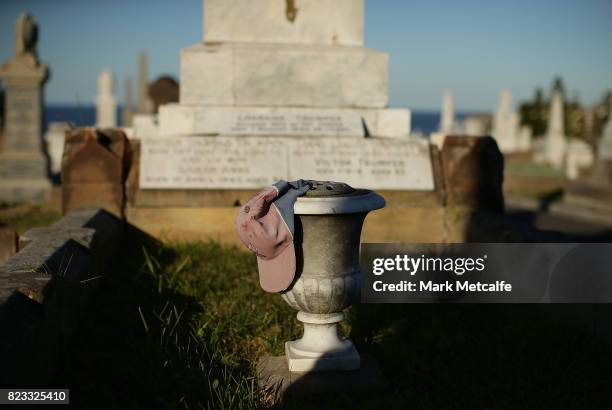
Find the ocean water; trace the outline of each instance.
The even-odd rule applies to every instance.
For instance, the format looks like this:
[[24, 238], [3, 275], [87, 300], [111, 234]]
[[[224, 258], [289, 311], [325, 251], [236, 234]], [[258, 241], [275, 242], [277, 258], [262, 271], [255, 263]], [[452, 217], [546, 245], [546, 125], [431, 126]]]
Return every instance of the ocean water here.
[[[70, 122], [77, 126], [92, 126], [95, 122], [95, 106], [77, 106], [55, 105], [49, 105], [45, 107], [44, 126], [46, 130], [48, 122]], [[427, 136], [432, 132], [437, 131], [440, 118], [440, 113], [435, 111], [412, 111], [412, 131], [421, 133]], [[456, 119], [461, 120], [468, 114], [464, 113], [456, 113]], [[118, 107], [118, 114], [117, 118], [120, 119], [121, 107]]]

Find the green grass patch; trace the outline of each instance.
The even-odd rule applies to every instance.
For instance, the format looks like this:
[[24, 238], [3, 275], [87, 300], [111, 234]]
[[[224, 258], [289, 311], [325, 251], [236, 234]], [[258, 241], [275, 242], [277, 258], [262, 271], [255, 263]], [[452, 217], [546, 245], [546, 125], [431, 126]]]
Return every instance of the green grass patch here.
[[[78, 408], [127, 409], [216, 409], [269, 407], [274, 404], [269, 397], [259, 393], [254, 366], [261, 355], [283, 355], [283, 342], [301, 336], [301, 326], [295, 318], [295, 312], [277, 295], [264, 293], [259, 287], [254, 255], [241, 250], [212, 243], [171, 243], [163, 247], [130, 249], [128, 243], [103, 282], [91, 309], [67, 351], [65, 363], [57, 379], [58, 387], [71, 387], [71, 400]], [[360, 351], [374, 356], [382, 363], [389, 388], [387, 392], [356, 401], [354, 397], [310, 398], [297, 402], [275, 404], [291, 408], [409, 408], [420, 409], [449, 408], [533, 409], [550, 408], [605, 408], [611, 404], [612, 368], [610, 347], [593, 333], [591, 328], [565, 319], [565, 314], [593, 307], [587, 306], [555, 306], [559, 320], [551, 320], [543, 306], [419, 304], [415, 305], [358, 305], [350, 309], [343, 329]]]
[[20, 235], [29, 229], [34, 227], [47, 226], [57, 221], [61, 218], [61, 213], [56, 209], [50, 207], [37, 205], [18, 205], [14, 206], [0, 205], [0, 225], [4, 225], [13, 229]]

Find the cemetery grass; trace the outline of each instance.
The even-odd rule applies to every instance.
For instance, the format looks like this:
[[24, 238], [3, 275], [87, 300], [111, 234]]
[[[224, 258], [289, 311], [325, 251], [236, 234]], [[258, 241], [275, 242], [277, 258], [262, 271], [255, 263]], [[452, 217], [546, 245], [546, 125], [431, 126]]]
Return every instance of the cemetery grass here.
[[263, 355], [283, 355], [283, 342], [299, 337], [302, 331], [293, 311], [278, 295], [266, 294], [259, 287], [254, 256], [237, 248], [221, 246], [217, 243], [174, 243], [144, 247], [131, 246], [129, 240], [103, 282], [89, 312], [65, 353], [64, 363], [57, 377], [57, 387], [71, 388], [71, 401], [77, 408], [130, 409], [212, 409], [278, 407], [289, 408], [412, 408], [419, 409], [480, 407], [494, 409], [535, 408], [603, 408], [610, 403], [612, 381], [609, 349], [587, 329], [548, 319], [542, 306], [477, 305], [358, 305], [350, 309], [342, 331], [352, 338], [360, 351], [376, 357], [382, 363], [388, 388], [384, 393], [364, 393], [363, 398], [343, 395], [277, 403], [272, 396], [258, 391], [255, 369], [257, 359]]
[[48, 204], [42, 205], [14, 205], [0, 204], [0, 226], [6, 226], [21, 234], [31, 228], [36, 227], [47, 226], [57, 221], [61, 218], [61, 212], [57, 207]]

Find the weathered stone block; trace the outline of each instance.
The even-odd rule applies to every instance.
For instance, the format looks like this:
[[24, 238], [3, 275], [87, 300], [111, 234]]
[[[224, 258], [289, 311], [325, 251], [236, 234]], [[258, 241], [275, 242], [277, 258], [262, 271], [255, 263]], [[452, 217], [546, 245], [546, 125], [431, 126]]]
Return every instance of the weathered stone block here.
[[208, 105], [293, 107], [384, 108], [388, 101], [388, 54], [358, 47], [304, 46], [269, 44], [222, 43], [218, 44], [198, 44], [181, 50], [181, 78], [180, 101], [182, 105]]
[[62, 167], [62, 206], [64, 214], [72, 210], [102, 207], [119, 216], [122, 214], [124, 203], [124, 182], [127, 176], [131, 154], [128, 141], [124, 133], [115, 129], [98, 130], [90, 128], [67, 131]]
[[446, 200], [447, 206], [466, 206], [474, 208], [480, 208], [503, 212], [504, 204], [502, 187], [503, 181], [503, 157], [493, 138], [487, 137], [447, 136], [444, 140], [441, 155], [445, 182]]
[[242, 0], [205, 0], [204, 5], [204, 42], [248, 42], [338, 45], [359, 46], [363, 44], [364, 0], [318, 0], [298, 1], [291, 4], [283, 1], [273, 0], [262, 1]]

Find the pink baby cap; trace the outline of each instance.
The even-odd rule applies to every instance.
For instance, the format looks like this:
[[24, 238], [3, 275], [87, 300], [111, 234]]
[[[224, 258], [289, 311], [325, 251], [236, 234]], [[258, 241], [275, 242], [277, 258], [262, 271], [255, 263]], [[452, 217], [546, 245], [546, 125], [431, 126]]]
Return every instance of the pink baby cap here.
[[260, 284], [263, 290], [270, 292], [282, 292], [290, 286], [295, 276], [296, 266], [296, 259], [292, 233], [277, 207], [273, 202], [279, 195], [279, 189], [274, 186], [270, 186], [257, 194], [242, 207], [237, 218], [237, 228], [240, 239], [247, 247], [257, 255]]

